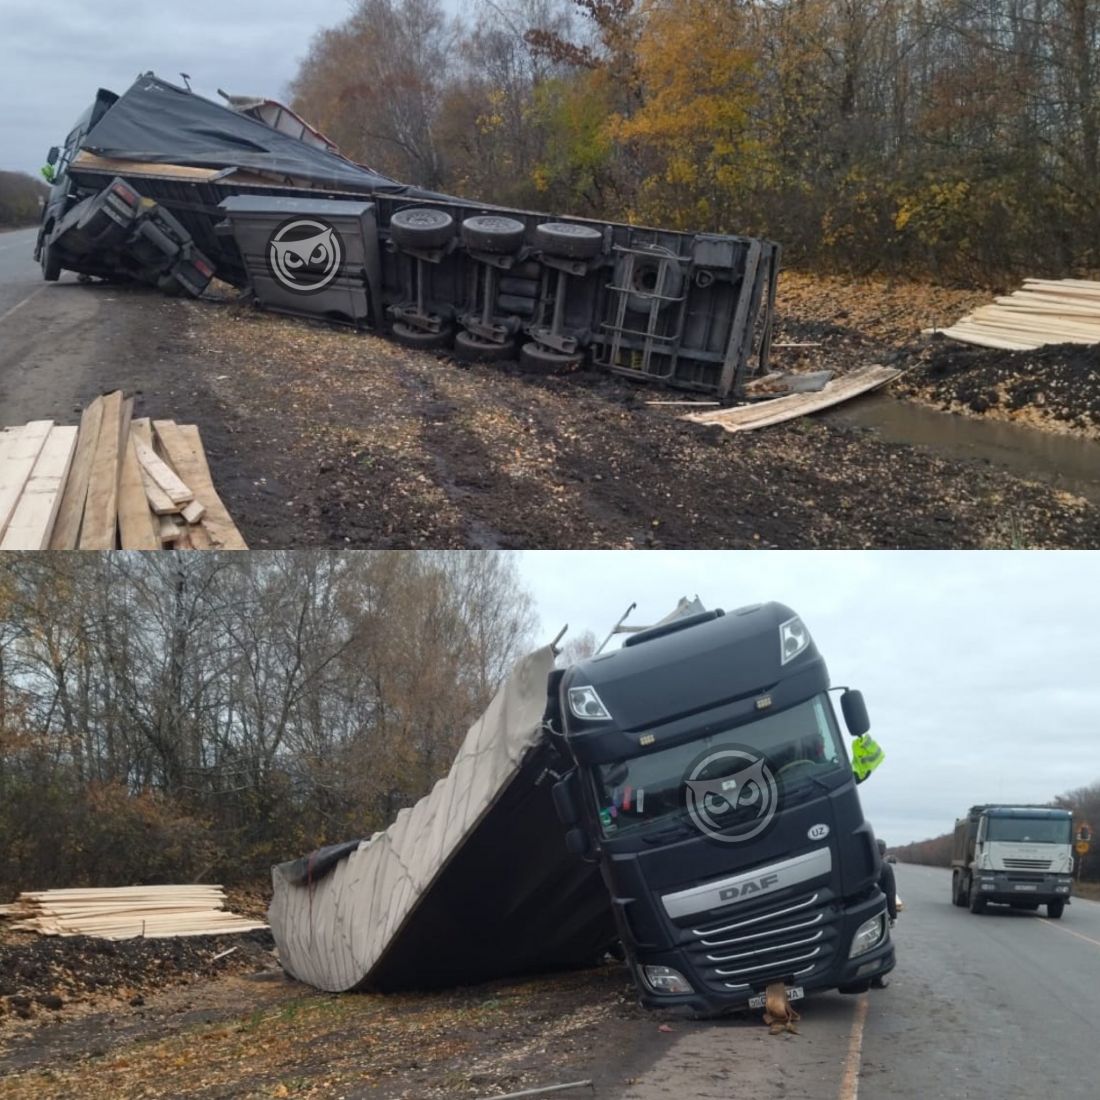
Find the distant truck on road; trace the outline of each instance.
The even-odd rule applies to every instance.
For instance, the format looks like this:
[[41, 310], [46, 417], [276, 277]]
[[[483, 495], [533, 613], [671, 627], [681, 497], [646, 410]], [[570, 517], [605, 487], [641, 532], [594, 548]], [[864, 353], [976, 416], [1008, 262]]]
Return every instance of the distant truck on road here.
[[987, 903], [1006, 904], [1018, 909], [1035, 910], [1044, 903], [1050, 919], [1060, 919], [1070, 898], [1072, 881], [1072, 816], [1067, 810], [1036, 806], [976, 805], [956, 822], [952, 863], [952, 896], [955, 906], [968, 907], [972, 913], [984, 913]]

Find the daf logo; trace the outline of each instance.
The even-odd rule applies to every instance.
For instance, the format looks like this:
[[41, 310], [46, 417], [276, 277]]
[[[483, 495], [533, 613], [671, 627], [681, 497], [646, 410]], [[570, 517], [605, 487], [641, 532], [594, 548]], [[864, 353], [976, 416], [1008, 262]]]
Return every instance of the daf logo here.
[[807, 834], [808, 838], [813, 841], [824, 839], [828, 835], [830, 830], [828, 824], [820, 823], [810, 827]]
[[762, 877], [758, 880], [750, 880], [740, 885], [736, 885], [723, 889], [719, 893], [720, 900], [724, 902], [747, 896], [756, 893], [765, 892], [775, 887], [779, 881], [779, 876], [775, 874], [770, 874]]

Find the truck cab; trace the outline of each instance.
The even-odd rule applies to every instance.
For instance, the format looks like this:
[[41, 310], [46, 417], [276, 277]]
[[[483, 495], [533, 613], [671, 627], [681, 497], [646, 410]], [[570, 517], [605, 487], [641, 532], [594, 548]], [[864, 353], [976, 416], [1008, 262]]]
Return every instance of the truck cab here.
[[953, 857], [952, 897], [954, 904], [980, 914], [989, 903], [1006, 905], [1032, 911], [1045, 903], [1049, 918], [1060, 919], [1072, 892], [1072, 814], [1067, 810], [1041, 806], [977, 805], [956, 822]]
[[[644, 1004], [653, 1007], [682, 1006], [706, 1016], [759, 1005], [768, 986], [782, 981], [791, 1000], [813, 990], [861, 991], [895, 965], [883, 893], [878, 889], [879, 855], [871, 828], [864, 819], [844, 735], [832, 704], [827, 668], [801, 618], [780, 603], [767, 603], [731, 612], [704, 611], [631, 636], [621, 650], [593, 657], [555, 675], [548, 725], [573, 768], [555, 787], [555, 800], [572, 849], [600, 864], [622, 943]], [[841, 702], [848, 731], [856, 737], [869, 729], [861, 694], [846, 690]]]

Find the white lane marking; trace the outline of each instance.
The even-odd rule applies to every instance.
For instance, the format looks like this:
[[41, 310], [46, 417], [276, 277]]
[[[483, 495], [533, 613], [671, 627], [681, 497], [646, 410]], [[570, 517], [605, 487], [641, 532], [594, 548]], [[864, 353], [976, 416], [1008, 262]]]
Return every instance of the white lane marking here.
[[1040, 922], [1057, 930], [1071, 935], [1100, 947], [1100, 940], [1097, 940], [1068, 928], [1047, 918], [1039, 917]]
[[4, 313], [0, 315], [0, 324], [8, 318], [28, 302], [47, 288], [45, 287], [40, 287]]
[[869, 998], [865, 993], [858, 1001], [846, 1058], [843, 1076], [837, 1100], [857, 1100], [861, 1065], [861, 1054], [864, 1028], [869, 1008]]

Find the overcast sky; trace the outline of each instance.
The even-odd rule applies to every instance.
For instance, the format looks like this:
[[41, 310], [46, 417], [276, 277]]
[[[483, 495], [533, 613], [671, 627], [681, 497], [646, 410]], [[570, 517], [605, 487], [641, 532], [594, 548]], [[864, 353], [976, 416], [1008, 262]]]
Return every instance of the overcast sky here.
[[0, 117], [0, 169], [38, 172], [51, 145], [62, 143], [75, 120], [91, 102], [99, 86], [123, 93], [141, 72], [151, 70], [169, 81], [180, 83], [179, 72], [189, 73], [193, 89], [220, 102], [215, 90], [282, 98], [317, 29], [338, 24], [348, 15], [350, 0], [234, 0], [192, 0], [172, 5], [153, 0], [0, 0], [0, 98], [5, 105]]
[[590, 628], [600, 641], [633, 600], [639, 604], [627, 623], [651, 624], [672, 609], [680, 595], [698, 596], [706, 606], [727, 609], [772, 599], [789, 605], [802, 616], [826, 660], [833, 683], [861, 688], [868, 704], [873, 733], [887, 753], [883, 765], [859, 788], [864, 810], [879, 836], [894, 844], [941, 834], [973, 803], [983, 801], [1043, 802], [1059, 793], [1100, 780], [1100, 553], [1040, 552], [529, 552], [520, 555], [520, 573], [535, 597], [547, 641], [568, 622], [571, 635]]

